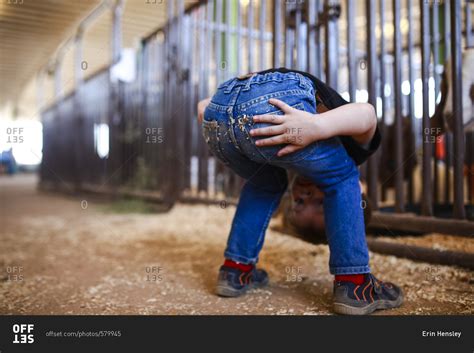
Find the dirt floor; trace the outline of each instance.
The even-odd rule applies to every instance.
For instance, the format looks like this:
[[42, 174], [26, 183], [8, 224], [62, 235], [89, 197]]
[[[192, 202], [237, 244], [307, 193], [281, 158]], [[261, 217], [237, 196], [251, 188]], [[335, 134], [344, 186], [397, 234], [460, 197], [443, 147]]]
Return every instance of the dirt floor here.
[[[270, 273], [271, 283], [267, 288], [252, 291], [244, 297], [235, 299], [219, 298], [213, 294], [217, 271], [221, 262], [227, 234], [234, 209], [230, 207], [177, 205], [168, 213], [124, 213], [111, 205], [89, 199], [36, 191], [36, 179], [32, 176], [17, 176], [13, 178], [2, 176], [0, 182], [1, 245], [0, 250], [0, 314], [273, 314], [300, 315], [331, 314], [332, 276], [327, 272], [328, 250], [325, 245], [313, 245], [269, 229], [260, 265]], [[372, 270], [381, 280], [390, 280], [402, 286], [405, 292], [406, 302], [401, 308], [380, 313], [391, 315], [412, 314], [472, 314], [474, 301], [473, 284], [473, 272], [453, 267], [419, 263], [390, 256], [372, 254]]]

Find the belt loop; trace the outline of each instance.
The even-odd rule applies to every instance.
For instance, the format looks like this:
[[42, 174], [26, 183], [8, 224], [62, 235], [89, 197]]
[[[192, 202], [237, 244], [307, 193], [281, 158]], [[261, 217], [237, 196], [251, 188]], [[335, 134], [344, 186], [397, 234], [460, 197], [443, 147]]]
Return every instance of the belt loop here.
[[224, 91], [224, 93], [230, 93], [235, 85], [236, 81], [235, 77], [225, 88]]
[[299, 85], [303, 88], [310, 88], [313, 87], [309, 85], [307, 79], [306, 81], [306, 77], [299, 73], [296, 73], [297, 76], [299, 80]]
[[253, 73], [251, 77], [250, 77], [245, 85], [243, 90], [246, 91], [250, 90], [250, 86], [253, 79], [257, 74], [258, 73]]

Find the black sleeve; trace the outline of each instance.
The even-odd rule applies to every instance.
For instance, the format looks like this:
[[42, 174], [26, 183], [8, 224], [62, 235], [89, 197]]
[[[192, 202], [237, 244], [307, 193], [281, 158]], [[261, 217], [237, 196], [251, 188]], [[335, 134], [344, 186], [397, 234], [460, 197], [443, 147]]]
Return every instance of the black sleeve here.
[[372, 139], [367, 146], [363, 146], [357, 142], [350, 136], [340, 136], [340, 139], [350, 157], [355, 161], [356, 165], [359, 165], [363, 163], [377, 150], [380, 145], [381, 141], [381, 136], [380, 131], [378, 125]]

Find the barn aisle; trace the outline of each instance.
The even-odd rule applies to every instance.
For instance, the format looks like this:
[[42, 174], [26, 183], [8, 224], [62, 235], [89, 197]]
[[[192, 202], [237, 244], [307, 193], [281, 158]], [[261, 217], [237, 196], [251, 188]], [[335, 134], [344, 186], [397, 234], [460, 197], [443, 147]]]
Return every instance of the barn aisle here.
[[[251, 292], [247, 296], [236, 299], [224, 299], [213, 295], [213, 288], [226, 239], [226, 235], [233, 212], [233, 207], [176, 205], [169, 213], [140, 212], [134, 213], [119, 211], [112, 204], [87, 198], [37, 192], [35, 176], [0, 177], [1, 246], [0, 251], [0, 314], [220, 314], [291, 314], [329, 315], [331, 307], [332, 278], [327, 271], [328, 251], [325, 245], [313, 245], [269, 229], [260, 263], [270, 274], [271, 283], [269, 287]], [[421, 314], [472, 314], [474, 299], [472, 291], [473, 273], [459, 268], [425, 264], [372, 253], [373, 272], [382, 279], [389, 279], [401, 285], [406, 292], [406, 302], [401, 308], [382, 313], [386, 315]]]

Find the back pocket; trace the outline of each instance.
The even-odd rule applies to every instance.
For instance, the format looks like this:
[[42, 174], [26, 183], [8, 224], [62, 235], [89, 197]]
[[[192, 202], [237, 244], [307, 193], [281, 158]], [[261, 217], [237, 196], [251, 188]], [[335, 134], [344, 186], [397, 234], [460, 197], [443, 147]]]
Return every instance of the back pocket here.
[[[302, 149], [281, 157], [277, 156], [278, 151], [285, 147], [287, 144], [283, 144], [272, 146], [259, 147], [254, 144], [258, 140], [268, 138], [272, 136], [264, 136], [254, 137], [250, 135], [250, 130], [260, 128], [271, 126], [276, 126], [275, 124], [267, 123], [255, 123], [253, 120], [253, 115], [247, 116], [248, 124], [245, 125], [245, 130], [246, 138], [253, 144], [252, 149], [256, 149], [269, 164], [288, 163], [293, 163], [303, 159], [313, 152], [316, 146], [316, 142], [309, 145]], [[275, 109], [268, 111], [257, 110], [254, 115], [268, 114], [275, 115], [282, 115], [285, 113], [269, 104], [265, 104]], [[296, 109], [305, 111], [303, 102], [299, 102], [294, 104], [290, 104], [290, 106]], [[297, 135], [291, 138], [298, 139]]]
[[203, 120], [202, 124], [202, 128], [203, 136], [211, 151], [215, 157], [228, 166], [229, 164], [228, 160], [224, 156], [222, 149], [222, 143], [221, 138], [223, 138], [221, 131], [222, 130], [219, 122], [215, 120]]

